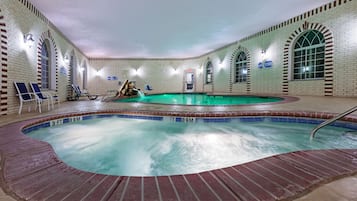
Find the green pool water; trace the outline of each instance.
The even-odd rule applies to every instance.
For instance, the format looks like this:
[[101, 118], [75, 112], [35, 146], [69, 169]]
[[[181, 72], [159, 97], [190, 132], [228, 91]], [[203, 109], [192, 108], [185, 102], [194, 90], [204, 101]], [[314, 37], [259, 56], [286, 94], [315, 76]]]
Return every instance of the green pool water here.
[[185, 105], [201, 105], [205, 106], [216, 105], [238, 105], [253, 104], [266, 103], [277, 102], [283, 100], [283, 98], [275, 97], [248, 96], [234, 96], [212, 95], [204, 94], [200, 93], [194, 94], [167, 93], [166, 93], [164, 94], [157, 94], [144, 96], [140, 96], [131, 98], [124, 98], [115, 101], [118, 102], [134, 102], [151, 103], [162, 104]]

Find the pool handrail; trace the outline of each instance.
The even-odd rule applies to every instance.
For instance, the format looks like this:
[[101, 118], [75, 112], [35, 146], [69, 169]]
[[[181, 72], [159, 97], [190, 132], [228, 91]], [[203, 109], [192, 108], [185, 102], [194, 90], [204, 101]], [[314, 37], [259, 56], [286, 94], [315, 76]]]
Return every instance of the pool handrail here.
[[355, 106], [342, 113], [338, 115], [331, 119], [329, 119], [323, 122], [314, 128], [310, 134], [310, 140], [312, 140], [315, 136], [316, 132], [323, 127], [324, 127], [344, 117], [356, 111], [357, 111], [357, 106]]

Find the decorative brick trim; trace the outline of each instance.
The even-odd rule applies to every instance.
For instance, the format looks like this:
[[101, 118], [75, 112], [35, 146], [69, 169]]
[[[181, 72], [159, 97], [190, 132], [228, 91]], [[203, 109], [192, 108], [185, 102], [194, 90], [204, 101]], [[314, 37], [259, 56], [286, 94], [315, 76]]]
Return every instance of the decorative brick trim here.
[[350, 2], [353, 0], [336, 0], [334, 1], [304, 13], [298, 16], [292, 18], [273, 26], [254, 34], [246, 37], [238, 41], [240, 42], [252, 39], [252, 38], [264, 35], [265, 34], [279, 29], [287, 26], [291, 24], [296, 23], [300, 21], [305, 20], [315, 15], [323, 12], [328, 11], [334, 8]]
[[[38, 52], [37, 67], [38, 65], [37, 72], [37, 81], [40, 87], [41, 85], [41, 80], [42, 74], [41, 76], [42, 67], [41, 60], [42, 62], [41, 53], [42, 43], [47, 39], [50, 41], [52, 46], [53, 46], [55, 57], [55, 63], [51, 65], [55, 65], [55, 68], [52, 67], [51, 70], [55, 69], [56, 73], [55, 71], [55, 89], [57, 93], [58, 91], [58, 79], [59, 75], [58, 64], [58, 49], [56, 45], [55, 41], [52, 35], [50, 30], [46, 31], [41, 34], [37, 48]], [[51, 57], [52, 59], [52, 56]]]
[[323, 25], [316, 23], [309, 23], [305, 20], [304, 24], [292, 33], [288, 39], [285, 43], [284, 47], [283, 60], [283, 74], [282, 93], [286, 96], [289, 92], [289, 78], [288, 74], [290, 66], [289, 65], [289, 57], [292, 47], [292, 45], [297, 38], [304, 32], [308, 30], [316, 30], [322, 33], [325, 39], [325, 63], [324, 95], [327, 96], [333, 96], [333, 67], [334, 69], [333, 56], [334, 44], [332, 32], [328, 28]]
[[0, 115], [7, 115], [8, 111], [8, 92], [7, 94], [8, 86], [8, 50], [7, 46], [8, 42], [6, 26], [6, 24], [4, 21], [4, 16], [1, 14], [2, 12], [0, 8], [0, 54], [1, 52], [0, 59], [1, 57], [0, 63], [0, 67], [1, 71], [0, 74], [1, 78], [0, 79], [1, 80], [0, 87], [1, 85], [0, 92]]
[[51, 23], [38, 9], [34, 6], [33, 5], [30, 1], [26, 0], [17, 0], [22, 4], [30, 11], [35, 15], [41, 19], [41, 20], [47, 24], [51, 24]]
[[235, 74], [235, 62], [236, 58], [238, 55], [238, 53], [243, 52], [246, 54], [247, 58], [247, 74], [246, 89], [246, 93], [248, 93], [248, 95], [251, 91], [251, 58], [250, 53], [247, 48], [240, 46], [238, 46], [233, 52], [231, 57], [230, 60], [230, 66], [231, 66], [229, 82], [229, 90], [232, 94], [233, 88], [233, 82]]

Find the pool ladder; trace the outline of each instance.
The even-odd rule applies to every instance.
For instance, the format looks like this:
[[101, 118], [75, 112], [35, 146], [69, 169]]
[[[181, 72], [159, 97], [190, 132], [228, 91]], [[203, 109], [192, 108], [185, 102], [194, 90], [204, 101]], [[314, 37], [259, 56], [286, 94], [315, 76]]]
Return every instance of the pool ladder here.
[[313, 129], [310, 135], [310, 139], [312, 140], [315, 136], [316, 132], [323, 127], [324, 127], [344, 117], [356, 111], [357, 111], [357, 106], [354, 107], [342, 113], [331, 119], [325, 121], [320, 124]]

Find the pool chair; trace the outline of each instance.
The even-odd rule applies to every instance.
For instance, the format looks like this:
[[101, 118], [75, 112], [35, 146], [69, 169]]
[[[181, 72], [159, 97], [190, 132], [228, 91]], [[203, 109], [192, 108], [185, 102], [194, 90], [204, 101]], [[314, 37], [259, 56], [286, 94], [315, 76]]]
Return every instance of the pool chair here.
[[89, 100], [94, 100], [98, 98], [98, 95], [92, 95], [87, 92], [82, 92], [79, 86], [77, 85], [72, 84], [72, 86], [71, 84], [73, 90], [75, 94], [75, 100], [77, 100], [81, 97], [88, 97]]
[[145, 85], [145, 91], [148, 91], [146, 92], [151, 91], [154, 89], [150, 86], [151, 85], [146, 84], [148, 85]]
[[[36, 99], [39, 106], [39, 110], [41, 114], [41, 104], [44, 104], [42, 103], [47, 102], [47, 106], [49, 111], [50, 109], [51, 98], [46, 95], [43, 93], [41, 91], [39, 87], [36, 83], [30, 83], [30, 86]], [[35, 84], [35, 88], [34, 86]]]
[[[22, 82], [14, 82], [15, 87], [17, 91], [17, 95], [19, 96], [20, 101], [20, 105], [19, 109], [18, 114], [21, 114], [22, 108], [24, 103], [34, 103], [36, 109], [37, 104], [37, 100], [34, 94], [29, 92], [27, 89], [26, 84]], [[39, 110], [41, 113], [41, 107], [39, 103]], [[31, 109], [31, 107], [29, 105], [28, 111], [32, 110]]]
[[30, 82], [30, 86], [33, 92], [36, 96], [36, 97], [41, 103], [47, 101], [48, 103], [48, 110], [50, 110], [50, 104], [52, 107], [53, 110], [54, 108], [54, 104], [56, 101], [58, 105], [59, 103], [59, 99], [58, 95], [54, 95], [47, 92], [42, 92], [38, 84], [34, 82]]

